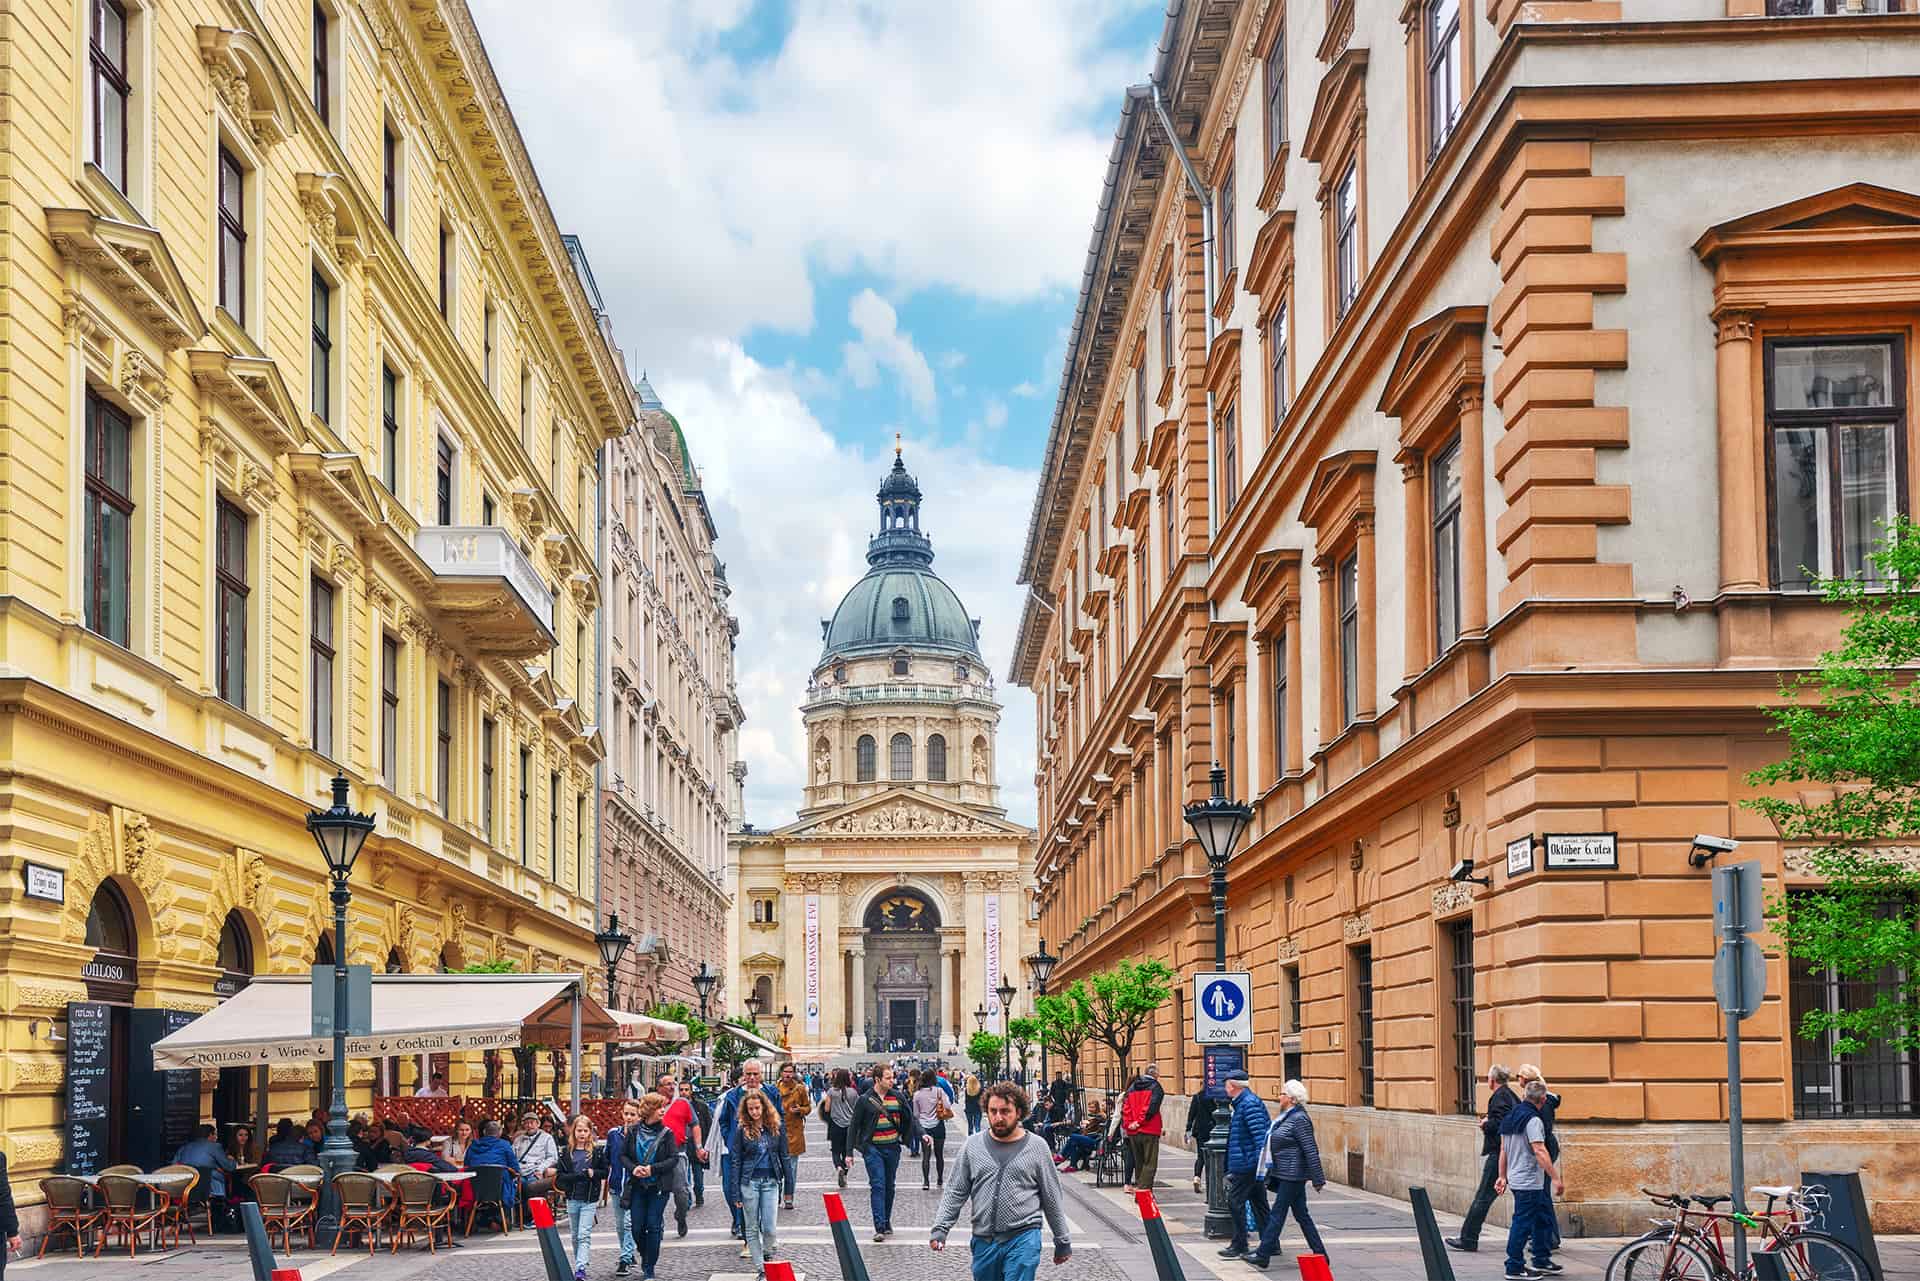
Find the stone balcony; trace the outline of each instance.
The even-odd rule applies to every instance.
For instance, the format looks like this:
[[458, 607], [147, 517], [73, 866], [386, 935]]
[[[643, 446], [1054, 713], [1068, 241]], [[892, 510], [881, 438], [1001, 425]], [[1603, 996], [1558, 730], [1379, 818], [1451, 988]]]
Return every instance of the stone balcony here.
[[414, 536], [414, 549], [433, 574], [431, 597], [434, 610], [462, 630], [474, 653], [527, 659], [549, 652], [554, 646], [554, 599], [538, 572], [504, 529], [496, 526], [422, 526]]

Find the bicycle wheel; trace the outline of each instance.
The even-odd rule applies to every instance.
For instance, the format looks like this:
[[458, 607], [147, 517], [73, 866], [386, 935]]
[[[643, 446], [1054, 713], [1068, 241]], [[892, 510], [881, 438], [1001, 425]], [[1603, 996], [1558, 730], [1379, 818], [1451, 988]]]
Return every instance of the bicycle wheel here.
[[1721, 1273], [1708, 1252], [1686, 1239], [1677, 1239], [1670, 1233], [1647, 1235], [1623, 1246], [1610, 1260], [1606, 1274], [1607, 1281], [1715, 1281]]
[[1862, 1256], [1848, 1244], [1824, 1233], [1802, 1231], [1783, 1236], [1770, 1253], [1780, 1260], [1789, 1281], [1871, 1281], [1871, 1272]]

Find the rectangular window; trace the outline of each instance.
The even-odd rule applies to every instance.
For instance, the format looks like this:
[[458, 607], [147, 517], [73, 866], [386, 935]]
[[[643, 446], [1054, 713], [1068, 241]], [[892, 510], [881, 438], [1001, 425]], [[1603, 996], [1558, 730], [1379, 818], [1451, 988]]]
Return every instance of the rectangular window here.
[[1374, 1107], [1375, 1073], [1373, 1013], [1374, 1001], [1372, 954], [1370, 946], [1364, 946], [1353, 950], [1355, 989], [1355, 1024], [1354, 1041], [1358, 1054], [1358, 1103], [1364, 1107]]
[[1461, 108], [1461, 43], [1460, 0], [1429, 0], [1425, 16], [1427, 139], [1429, 156], [1436, 153], [1451, 134], [1459, 119]]
[[1338, 641], [1341, 669], [1342, 729], [1357, 719], [1359, 703], [1358, 676], [1358, 613], [1357, 553], [1347, 555], [1338, 565]]
[[1770, 475], [1774, 582], [1784, 588], [1807, 588], [1816, 577], [1876, 578], [1876, 570], [1866, 558], [1880, 532], [1876, 524], [1906, 509], [1904, 476], [1907, 415], [1903, 344], [1895, 337], [1847, 338], [1770, 341], [1765, 347], [1767, 424], [1771, 439]]
[[1216, 289], [1237, 264], [1235, 236], [1235, 191], [1234, 156], [1230, 153], [1226, 158], [1218, 192], [1216, 237], [1218, 249], [1218, 279], [1215, 283]]
[[[1812, 1039], [1791, 1034], [1794, 1109], [1796, 1118], [1920, 1116], [1920, 1056], [1880, 1040], [1867, 1042], [1858, 1053], [1840, 1054], [1834, 1048], [1840, 1034], [1829, 1030]], [[1903, 975], [1891, 965], [1870, 974], [1847, 977], [1789, 955], [1789, 1026], [1797, 1029], [1807, 1014], [1867, 1008], [1887, 994], [1900, 992]], [[1877, 913], [1883, 920], [1898, 914], [1905, 904], [1890, 900]]]
[[310, 696], [312, 700], [310, 731], [314, 752], [329, 758], [334, 757], [334, 674], [335, 658], [334, 635], [334, 587], [324, 579], [314, 578], [310, 584]]
[[381, 375], [382, 401], [382, 479], [390, 493], [397, 495], [401, 451], [399, 416], [399, 378], [390, 366], [383, 363]]
[[561, 426], [556, 420], [551, 426], [550, 431], [549, 481], [550, 489], [556, 500], [560, 497], [559, 481], [561, 452]]
[[134, 511], [131, 480], [131, 420], [123, 411], [88, 390], [85, 401], [85, 517], [86, 565], [85, 614], [88, 629], [123, 647], [129, 646], [130, 557], [131, 517]]
[[528, 865], [530, 841], [530, 782], [532, 770], [532, 754], [530, 748], [522, 747], [519, 751], [518, 796], [518, 834], [519, 852], [523, 867]]
[[244, 326], [246, 322], [246, 240], [244, 193], [245, 171], [230, 151], [222, 146], [218, 155], [218, 212], [219, 234], [218, 272], [218, 302], [236, 322]]
[[586, 800], [584, 796], [576, 796], [575, 865], [575, 885], [577, 889], [583, 889], [586, 883], [584, 875], [587, 826]]
[[1239, 492], [1238, 440], [1236, 414], [1237, 406], [1229, 405], [1218, 412], [1218, 431], [1220, 439], [1220, 482], [1222, 493], [1221, 518], [1225, 517], [1236, 505]]
[[1284, 1034], [1297, 1036], [1302, 1030], [1302, 1008], [1300, 974], [1297, 965], [1282, 968], [1282, 982], [1284, 997]]
[[1170, 486], [1163, 492], [1161, 505], [1163, 516], [1163, 535], [1165, 563], [1167, 575], [1171, 577], [1176, 561], [1177, 550], [1176, 543], [1176, 531], [1177, 517], [1174, 488]]
[[1273, 708], [1271, 726], [1275, 782], [1284, 776], [1288, 768], [1286, 727], [1290, 694], [1288, 671], [1287, 637], [1285, 631], [1276, 632], [1269, 645], [1269, 660], [1272, 665]]
[[245, 512], [222, 497], [216, 501], [216, 601], [218, 696], [235, 705], [245, 707], [246, 697], [248, 576], [247, 568], [249, 520]]
[[1162, 371], [1169, 371], [1173, 368], [1175, 353], [1174, 275], [1178, 263], [1170, 265], [1167, 280], [1162, 284], [1160, 300], [1161, 338]]
[[1270, 435], [1276, 435], [1285, 417], [1289, 403], [1288, 368], [1288, 323], [1287, 308], [1283, 302], [1275, 311], [1268, 323], [1268, 379], [1270, 402]]
[[1222, 705], [1224, 750], [1222, 763], [1226, 772], [1228, 794], [1238, 796], [1237, 744], [1237, 701], [1236, 690], [1230, 687], [1225, 691]]
[[330, 99], [329, 18], [323, 7], [316, 1], [312, 10], [313, 105], [323, 124], [331, 125], [329, 105]]
[[383, 634], [381, 645], [382, 675], [381, 740], [381, 768], [383, 781], [390, 788], [398, 788], [397, 766], [399, 743], [399, 642], [391, 636]]
[[549, 864], [548, 871], [549, 879], [557, 879], [557, 857], [560, 838], [560, 819], [561, 775], [558, 771], [550, 773], [549, 817], [550, 821], [549, 844]]
[[492, 495], [483, 493], [482, 500], [482, 525], [491, 526], [497, 524], [497, 508]]
[[454, 452], [450, 442], [444, 435], [437, 439], [436, 460], [436, 480], [435, 503], [436, 523], [445, 527], [454, 523]]
[[1430, 501], [1432, 513], [1434, 614], [1438, 654], [1443, 654], [1458, 640], [1460, 615], [1461, 503], [1461, 469], [1460, 442], [1457, 438], [1432, 457], [1429, 465]]
[[1477, 1115], [1478, 1109], [1474, 1035], [1474, 950], [1471, 917], [1463, 917], [1445, 924], [1451, 972], [1451, 1011], [1452, 1073], [1455, 1096], [1453, 1103], [1456, 1114]]
[[332, 287], [317, 269], [312, 272], [310, 378], [311, 382], [310, 405], [312, 413], [324, 423], [331, 423], [331, 356], [332, 344], [331, 327]]
[[485, 839], [491, 844], [494, 834], [496, 723], [491, 717], [483, 717], [481, 731], [481, 751], [480, 800], [482, 829]]
[[490, 299], [484, 306], [483, 319], [483, 380], [490, 391], [494, 385], [495, 349], [496, 345], [497, 311]]
[[1283, 22], [1276, 32], [1264, 62], [1265, 104], [1264, 122], [1268, 162], [1272, 162], [1286, 143], [1285, 80], [1285, 31]]
[[384, 124], [382, 144], [382, 217], [391, 232], [398, 233], [397, 203], [399, 156], [399, 139], [391, 124]]
[[454, 734], [452, 689], [447, 681], [441, 679], [436, 681], [436, 737], [435, 780], [436, 796], [444, 817], [450, 817], [452, 746]]
[[1359, 253], [1357, 219], [1357, 158], [1350, 162], [1340, 178], [1335, 197], [1336, 318], [1344, 317], [1357, 295], [1359, 276]]
[[1139, 357], [1134, 368], [1135, 441], [1145, 441], [1148, 431], [1148, 407], [1145, 367], [1146, 358], [1143, 341]]
[[440, 229], [438, 244], [438, 305], [440, 312], [451, 326], [453, 322], [452, 308], [454, 280], [454, 233], [450, 225], [443, 222]]
[[93, 117], [90, 161], [125, 195], [128, 184], [128, 103], [131, 91], [128, 56], [128, 21], [125, 9], [117, 0], [93, 0], [90, 19], [89, 86]]
[[520, 365], [519, 384], [520, 395], [519, 402], [519, 415], [520, 437], [523, 448], [530, 453], [531, 447], [530, 427], [532, 400], [532, 382], [530, 369], [524, 361]]

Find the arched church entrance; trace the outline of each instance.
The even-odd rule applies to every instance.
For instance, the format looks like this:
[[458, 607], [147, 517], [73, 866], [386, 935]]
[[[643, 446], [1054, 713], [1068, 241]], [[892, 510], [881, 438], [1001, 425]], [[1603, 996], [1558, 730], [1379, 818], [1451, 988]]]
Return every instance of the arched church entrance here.
[[868, 909], [864, 922], [868, 1008], [875, 1012], [866, 1030], [868, 1048], [897, 1052], [937, 1052], [939, 1048], [942, 984], [939, 931], [942, 923], [936, 906], [920, 892], [904, 887], [878, 897]]

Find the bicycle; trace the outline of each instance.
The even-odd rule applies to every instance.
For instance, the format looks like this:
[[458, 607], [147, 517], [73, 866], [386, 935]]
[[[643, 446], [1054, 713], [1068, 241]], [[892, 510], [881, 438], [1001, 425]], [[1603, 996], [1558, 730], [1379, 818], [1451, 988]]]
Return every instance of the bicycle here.
[[[1766, 1198], [1767, 1208], [1757, 1214], [1718, 1210], [1731, 1196], [1701, 1196], [1641, 1189], [1658, 1207], [1677, 1211], [1675, 1219], [1654, 1219], [1655, 1229], [1621, 1248], [1608, 1264], [1607, 1281], [1769, 1281], [1770, 1277], [1794, 1281], [1871, 1281], [1871, 1272], [1859, 1253], [1846, 1243], [1818, 1229], [1831, 1196], [1822, 1187], [1756, 1186], [1751, 1192]], [[1736, 1223], [1759, 1236], [1750, 1246], [1747, 1269], [1737, 1274], [1729, 1262], [1724, 1228]]]

